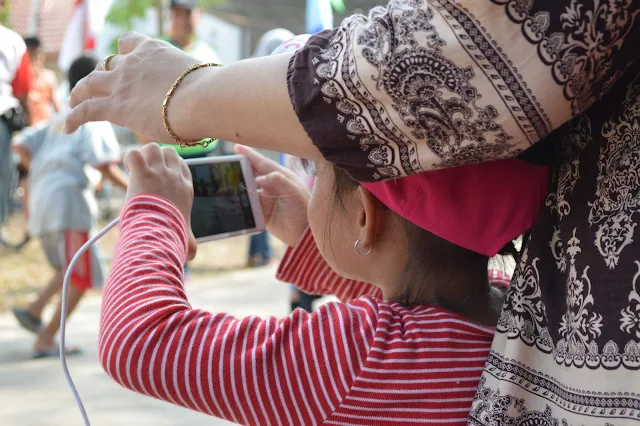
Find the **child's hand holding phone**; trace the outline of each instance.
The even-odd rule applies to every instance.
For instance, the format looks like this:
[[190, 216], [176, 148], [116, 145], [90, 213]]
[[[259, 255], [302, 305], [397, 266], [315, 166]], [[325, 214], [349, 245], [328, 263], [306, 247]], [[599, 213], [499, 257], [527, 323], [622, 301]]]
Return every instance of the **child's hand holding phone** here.
[[190, 218], [194, 194], [191, 174], [187, 165], [179, 156], [176, 150], [170, 147], [163, 148], [153, 143], [131, 151], [126, 155], [124, 162], [130, 172], [129, 185], [127, 189], [127, 201], [138, 195], [151, 194], [164, 198], [174, 204], [182, 214], [189, 228], [188, 259], [194, 259], [197, 249], [196, 241], [190, 226]]
[[267, 230], [286, 244], [292, 247], [296, 245], [308, 226], [307, 209], [310, 195], [303, 182], [291, 171], [283, 167], [274, 161], [245, 146], [236, 145], [235, 153], [246, 156], [252, 166], [256, 179], [256, 183], [260, 188], [260, 200]]

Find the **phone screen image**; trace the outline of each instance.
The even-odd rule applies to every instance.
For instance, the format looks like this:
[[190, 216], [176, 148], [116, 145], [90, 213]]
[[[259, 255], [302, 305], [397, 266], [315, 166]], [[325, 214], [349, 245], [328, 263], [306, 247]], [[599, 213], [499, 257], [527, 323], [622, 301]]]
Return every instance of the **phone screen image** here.
[[206, 237], [254, 228], [256, 224], [248, 194], [240, 161], [229, 161], [214, 163], [193, 165], [189, 166], [192, 175], [194, 191], [194, 201], [191, 215], [192, 229], [196, 239]]

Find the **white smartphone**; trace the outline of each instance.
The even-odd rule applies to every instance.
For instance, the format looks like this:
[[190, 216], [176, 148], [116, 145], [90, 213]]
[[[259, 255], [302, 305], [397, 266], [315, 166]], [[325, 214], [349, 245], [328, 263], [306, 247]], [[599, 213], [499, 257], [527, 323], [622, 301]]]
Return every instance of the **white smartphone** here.
[[238, 155], [211, 157], [186, 160], [192, 175], [194, 191], [194, 200], [191, 215], [191, 226], [197, 243], [217, 240], [234, 236], [257, 233], [261, 232], [265, 229], [264, 218], [251, 165], [246, 157]]

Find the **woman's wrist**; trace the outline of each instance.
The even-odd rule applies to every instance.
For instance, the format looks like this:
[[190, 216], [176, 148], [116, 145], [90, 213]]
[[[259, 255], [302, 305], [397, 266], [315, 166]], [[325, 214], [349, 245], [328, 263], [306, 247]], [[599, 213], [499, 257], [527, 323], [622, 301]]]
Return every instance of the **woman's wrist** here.
[[[214, 107], [216, 101], [211, 93], [210, 86], [211, 74], [215, 73], [218, 69], [211, 67], [196, 70], [187, 75], [179, 85], [171, 97], [167, 110], [167, 117], [170, 128], [181, 140], [186, 141], [198, 140], [210, 137], [215, 138], [217, 135], [207, 135], [208, 128], [205, 124], [207, 120], [206, 116], [201, 116], [203, 112], [211, 112]], [[177, 143], [167, 132], [167, 137], [170, 139], [169, 143]], [[207, 90], [202, 89], [207, 86]]]
[[[183, 140], [197, 140], [205, 138], [217, 138], [259, 148], [264, 148], [287, 153], [309, 159], [321, 158], [319, 151], [314, 147], [296, 116], [288, 94], [286, 79], [290, 54], [283, 54], [269, 57], [245, 60], [218, 68], [206, 67], [190, 73], [181, 83], [173, 95], [167, 111], [169, 124], [174, 133]], [[172, 139], [167, 133], [165, 140]]]

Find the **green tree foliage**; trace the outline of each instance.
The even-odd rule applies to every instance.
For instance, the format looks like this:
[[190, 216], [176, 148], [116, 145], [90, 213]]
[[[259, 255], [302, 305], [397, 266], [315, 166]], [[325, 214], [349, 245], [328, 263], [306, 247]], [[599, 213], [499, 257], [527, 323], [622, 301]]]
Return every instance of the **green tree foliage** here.
[[2, 25], [6, 27], [10, 27], [10, 19], [11, 0], [4, 0], [3, 5], [4, 6], [0, 6], [0, 25]]
[[125, 31], [129, 31], [133, 29], [135, 19], [144, 19], [147, 10], [154, 5], [154, 0], [116, 0], [112, 6], [106, 18], [106, 22], [119, 26]]
[[343, 0], [330, 0], [333, 8], [337, 13], [341, 14], [345, 13], [346, 8]]

